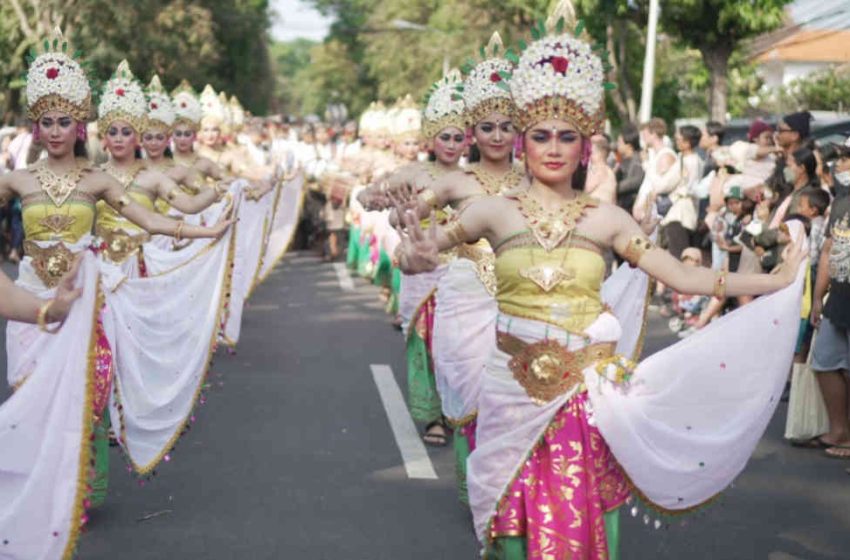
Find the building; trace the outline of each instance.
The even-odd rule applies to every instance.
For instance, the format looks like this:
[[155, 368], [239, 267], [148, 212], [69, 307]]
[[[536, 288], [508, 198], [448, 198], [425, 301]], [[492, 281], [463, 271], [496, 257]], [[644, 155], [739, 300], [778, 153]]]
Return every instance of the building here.
[[778, 30], [755, 39], [750, 47], [752, 59], [758, 64], [759, 72], [767, 87], [774, 88], [787, 85], [814, 72], [850, 63], [850, 0], [794, 0], [786, 9], [786, 24]]

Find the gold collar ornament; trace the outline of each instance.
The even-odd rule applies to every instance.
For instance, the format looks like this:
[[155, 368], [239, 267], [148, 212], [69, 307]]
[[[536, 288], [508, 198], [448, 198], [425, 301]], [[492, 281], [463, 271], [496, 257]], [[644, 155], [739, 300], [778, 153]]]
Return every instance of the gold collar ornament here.
[[113, 160], [110, 159], [101, 166], [101, 170], [107, 173], [118, 181], [123, 187], [125, 191], [132, 185], [140, 171], [146, 167], [146, 164], [142, 161], [135, 161], [126, 171], [122, 170], [115, 166]]
[[492, 174], [484, 170], [479, 163], [467, 167], [467, 172], [473, 174], [487, 195], [498, 195], [503, 194], [516, 187], [525, 177], [525, 171], [520, 166], [512, 166], [509, 172], [500, 175]]
[[47, 160], [41, 160], [28, 168], [28, 169], [35, 177], [42, 191], [49, 197], [56, 207], [61, 207], [72, 193], [76, 190], [84, 173], [91, 168], [82, 160], [78, 159], [75, 163], [75, 167], [66, 173], [58, 175], [47, 166]]

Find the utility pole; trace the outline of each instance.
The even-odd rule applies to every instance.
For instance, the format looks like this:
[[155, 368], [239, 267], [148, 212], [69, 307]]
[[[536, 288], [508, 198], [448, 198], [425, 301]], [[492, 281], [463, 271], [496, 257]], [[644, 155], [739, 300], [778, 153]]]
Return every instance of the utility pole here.
[[639, 113], [639, 123], [647, 122], [651, 118], [654, 84], [655, 52], [657, 37], [657, 25], [659, 14], [659, 0], [650, 0], [646, 46], [642, 85], [641, 98]]

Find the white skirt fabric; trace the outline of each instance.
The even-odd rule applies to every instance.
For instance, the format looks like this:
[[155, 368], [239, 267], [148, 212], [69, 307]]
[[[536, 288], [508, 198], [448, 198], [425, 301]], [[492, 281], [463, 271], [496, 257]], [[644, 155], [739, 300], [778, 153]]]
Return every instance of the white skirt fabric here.
[[277, 196], [272, 223], [268, 236], [259, 275], [259, 282], [264, 281], [287, 251], [298, 223], [304, 195], [304, 175], [300, 173], [293, 178], [285, 182], [277, 192]]
[[479, 278], [474, 263], [467, 258], [458, 258], [451, 262], [438, 284], [432, 343], [435, 376], [444, 414], [454, 424], [470, 420], [477, 410], [481, 381], [489, 356], [495, 351], [496, 341], [495, 327], [498, 308], [494, 297], [490, 295]]
[[[74, 305], [63, 327], [56, 335], [41, 333], [35, 325], [10, 322], [7, 331], [9, 381], [23, 383], [17, 391], [0, 406], [0, 539], [0, 556], [5, 560], [50, 560], [70, 556], [75, 547], [87, 492], [87, 476], [91, 449], [93, 362], [97, 306], [98, 268], [95, 257], [88, 253], [81, 264], [77, 285], [83, 287], [83, 295]], [[49, 298], [54, 294], [36, 279], [26, 258], [21, 264], [20, 285], [40, 297]]]
[[403, 327], [405, 338], [409, 335], [412, 320], [416, 312], [437, 286], [441, 278], [447, 269], [447, 265], [441, 264], [433, 271], [412, 275], [402, 274], [399, 296], [399, 314], [403, 321]]

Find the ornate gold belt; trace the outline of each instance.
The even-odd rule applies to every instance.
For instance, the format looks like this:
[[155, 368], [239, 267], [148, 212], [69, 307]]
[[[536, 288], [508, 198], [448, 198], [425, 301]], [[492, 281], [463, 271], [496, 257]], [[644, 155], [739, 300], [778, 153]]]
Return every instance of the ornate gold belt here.
[[582, 371], [596, 362], [614, 356], [616, 346], [615, 342], [595, 343], [574, 351], [569, 351], [559, 342], [553, 339], [548, 339], [533, 343], [528, 343], [510, 334], [499, 331], [497, 335], [497, 348], [511, 356], [508, 366], [517, 382], [523, 387], [530, 398], [539, 405], [545, 404], [566, 393], [584, 381]]
[[109, 230], [105, 228], [97, 228], [96, 234], [101, 238], [102, 242], [99, 248], [108, 260], [117, 264], [121, 264], [131, 256], [137, 253], [144, 243], [150, 239], [148, 233], [143, 233], [132, 235], [122, 230]]
[[62, 241], [49, 247], [41, 247], [35, 242], [31, 240], [25, 240], [23, 245], [25, 254], [30, 257], [32, 266], [36, 274], [46, 287], [51, 289], [56, 287], [62, 278], [70, 269], [76, 255]]
[[483, 249], [473, 244], [464, 244], [457, 247], [457, 254], [458, 258], [465, 258], [472, 261], [475, 266], [476, 273], [487, 291], [491, 296], [495, 295], [497, 287], [497, 281], [495, 273], [495, 254], [491, 251]]

